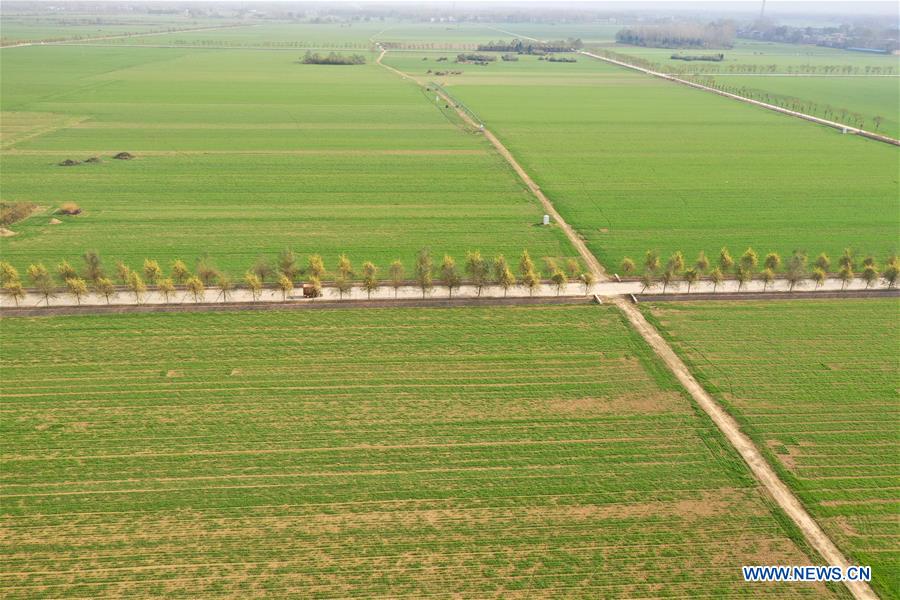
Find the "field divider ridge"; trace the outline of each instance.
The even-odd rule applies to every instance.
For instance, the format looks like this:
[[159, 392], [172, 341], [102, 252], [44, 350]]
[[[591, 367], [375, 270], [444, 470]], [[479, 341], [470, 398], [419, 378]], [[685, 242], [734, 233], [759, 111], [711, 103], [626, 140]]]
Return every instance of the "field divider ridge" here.
[[[805, 508], [799, 499], [780, 478], [751, 439], [742, 430], [738, 423], [702, 386], [691, 373], [689, 369], [653, 325], [649, 323], [639, 309], [625, 298], [620, 296], [612, 299], [613, 302], [693, 398], [701, 409], [707, 414], [748, 466], [751, 472], [778, 505], [800, 530], [809, 544], [830, 566], [840, 566], [845, 570], [851, 564]], [[860, 581], [845, 581], [846, 586], [856, 600], [874, 600], [878, 598], [868, 584]]]
[[[544, 209], [559, 226], [585, 262], [588, 268], [599, 281], [604, 281], [608, 279], [602, 266], [577, 233], [562, 217], [549, 199], [498, 138], [482, 123], [476, 123], [468, 113], [458, 107], [455, 100], [444, 91], [441, 86], [434, 91], [448, 103], [463, 120], [467, 124], [479, 130], [513, 169], [524, 184], [539, 201]], [[379, 54], [376, 63], [407, 80], [412, 81], [422, 87], [428, 87], [419, 80], [399, 70], [384, 64], [383, 59], [388, 51], [378, 44]]]

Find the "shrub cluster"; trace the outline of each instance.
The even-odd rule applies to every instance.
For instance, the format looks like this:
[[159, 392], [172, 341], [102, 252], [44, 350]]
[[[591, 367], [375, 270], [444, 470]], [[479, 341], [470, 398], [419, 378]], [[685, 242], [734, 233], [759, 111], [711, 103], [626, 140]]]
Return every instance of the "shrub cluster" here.
[[30, 215], [35, 208], [34, 203], [24, 202], [0, 202], [0, 225], [5, 226], [10, 225], [26, 218]]
[[327, 55], [323, 55], [307, 51], [305, 55], [299, 60], [303, 64], [338, 65], [358, 65], [365, 64], [366, 60], [364, 56], [359, 54], [344, 55], [331, 52]]
[[622, 29], [616, 35], [616, 42], [640, 46], [664, 48], [698, 48], [731, 47], [735, 36], [735, 28], [733, 23], [729, 21], [719, 21], [703, 25], [692, 23], [678, 23], [662, 25], [646, 26]]
[[671, 55], [670, 59], [690, 62], [695, 61], [718, 62], [722, 62], [724, 59], [724, 54], [722, 53], [701, 55], [689, 55], [678, 53], [676, 53]]
[[568, 52], [583, 48], [583, 43], [581, 39], [575, 38], [570, 38], [566, 40], [559, 40], [543, 42], [532, 40], [528, 40], [514, 39], [508, 42], [504, 41], [492, 41], [486, 44], [482, 44], [477, 47], [478, 51], [506, 52], [510, 52], [518, 54], [543, 54], [549, 52]]

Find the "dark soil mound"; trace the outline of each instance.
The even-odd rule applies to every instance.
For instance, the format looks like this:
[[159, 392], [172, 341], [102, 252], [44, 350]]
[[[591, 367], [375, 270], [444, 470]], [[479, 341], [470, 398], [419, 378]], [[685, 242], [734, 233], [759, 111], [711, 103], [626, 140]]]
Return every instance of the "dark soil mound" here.
[[113, 156], [114, 159], [123, 160], [130, 160], [136, 157], [130, 153], [128, 152], [121, 152]]
[[91, 163], [93, 164], [100, 163], [103, 161], [98, 157], [92, 157], [85, 160], [85, 163]]
[[59, 163], [58, 162], [59, 166], [74, 166], [80, 164], [80, 161], [75, 160], [71, 159], [67, 159], [63, 161]]

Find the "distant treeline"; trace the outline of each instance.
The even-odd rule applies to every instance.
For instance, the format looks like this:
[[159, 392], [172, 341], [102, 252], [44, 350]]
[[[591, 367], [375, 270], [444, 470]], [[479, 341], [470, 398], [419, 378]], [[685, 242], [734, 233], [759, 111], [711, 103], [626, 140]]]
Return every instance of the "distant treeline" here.
[[304, 64], [344, 65], [356, 65], [365, 64], [366, 60], [364, 56], [357, 54], [349, 55], [343, 55], [331, 52], [327, 55], [322, 55], [318, 53], [314, 53], [307, 51], [305, 55], [300, 60]]
[[550, 62], [573, 63], [577, 62], [577, 59], [572, 57], [565, 57], [553, 56], [551, 55], [545, 59], [541, 59]]
[[715, 54], [697, 55], [687, 55], [679, 53], [673, 53], [670, 58], [674, 60], [691, 61], [697, 61], [720, 62], [724, 60], [724, 54], [720, 53]]
[[763, 19], [741, 28], [738, 32], [738, 37], [784, 43], [808, 44], [845, 49], [855, 49], [888, 54], [900, 48], [896, 26], [891, 26], [889, 21], [884, 26], [844, 24], [836, 27], [796, 27], [784, 25], [779, 26], [769, 20]]
[[514, 39], [508, 42], [504, 41], [492, 41], [486, 44], [479, 45], [477, 49], [480, 51], [501, 52], [513, 52], [519, 54], [543, 54], [551, 52], [568, 52], [583, 49], [583, 44], [581, 40], [577, 38], [570, 38], [566, 40], [559, 40], [543, 42], [531, 40], [526, 40]]
[[668, 48], [731, 48], [735, 35], [735, 25], [729, 21], [719, 21], [705, 25], [688, 23], [646, 26], [622, 29], [616, 35], [616, 41], [620, 43], [649, 47]]
[[490, 62], [494, 62], [497, 60], [496, 56], [476, 53], [462, 53], [457, 55], [456, 63], [469, 63], [484, 64]]

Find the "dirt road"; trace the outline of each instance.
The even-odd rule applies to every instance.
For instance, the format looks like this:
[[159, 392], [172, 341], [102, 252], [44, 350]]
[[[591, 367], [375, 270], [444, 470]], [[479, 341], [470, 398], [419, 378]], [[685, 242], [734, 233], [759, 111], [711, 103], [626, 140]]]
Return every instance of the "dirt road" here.
[[[782, 509], [800, 529], [809, 543], [829, 565], [846, 567], [851, 564], [810, 515], [790, 489], [783, 483], [752, 441], [740, 429], [738, 424], [703, 388], [692, 375], [687, 367], [652, 325], [648, 323], [636, 306], [621, 297], [613, 301], [691, 395], [702, 409], [706, 412], [747, 464], [753, 474]], [[845, 582], [848, 588], [855, 598], [868, 600], [877, 598], [868, 585], [862, 582]]]
[[[467, 124], [481, 131], [499, 153], [513, 169], [524, 184], [540, 202], [544, 210], [562, 230], [581, 256], [588, 268], [600, 282], [608, 280], [604, 269], [594, 255], [590, 252], [581, 236], [564, 220], [547, 197], [509, 151], [495, 135], [481, 123], [477, 123], [464, 111], [457, 107], [455, 101], [443, 94], [440, 90], [436, 90], [437, 94], [441, 96], [447, 104], [453, 107], [457, 113]], [[421, 86], [425, 85], [419, 80], [383, 63], [382, 59], [388, 52], [379, 45], [381, 52], [376, 61], [379, 65]]]

